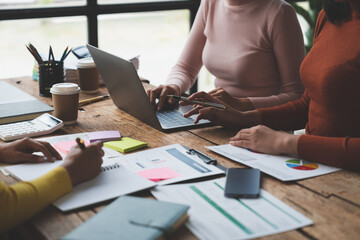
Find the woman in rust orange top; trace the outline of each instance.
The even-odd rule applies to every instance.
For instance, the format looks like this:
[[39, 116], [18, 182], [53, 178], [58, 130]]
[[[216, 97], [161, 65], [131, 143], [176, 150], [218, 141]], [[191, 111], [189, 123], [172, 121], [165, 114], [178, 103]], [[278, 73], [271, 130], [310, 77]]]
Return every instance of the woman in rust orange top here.
[[[230, 140], [230, 144], [271, 154], [278, 154], [295, 155], [307, 159], [334, 166], [351, 169], [360, 170], [360, 19], [360, 0], [325, 0], [324, 9], [318, 16], [313, 47], [304, 60], [300, 69], [301, 78], [306, 89], [301, 99], [271, 108], [265, 108], [253, 111], [241, 112], [229, 107], [225, 110], [198, 107], [184, 115], [189, 116], [199, 112], [198, 119], [208, 119], [214, 122], [225, 126], [240, 127], [254, 127], [241, 130]], [[202, 92], [191, 96], [190, 99], [194, 99], [221, 102]], [[274, 130], [297, 130], [305, 127], [306, 135], [297, 136]]]

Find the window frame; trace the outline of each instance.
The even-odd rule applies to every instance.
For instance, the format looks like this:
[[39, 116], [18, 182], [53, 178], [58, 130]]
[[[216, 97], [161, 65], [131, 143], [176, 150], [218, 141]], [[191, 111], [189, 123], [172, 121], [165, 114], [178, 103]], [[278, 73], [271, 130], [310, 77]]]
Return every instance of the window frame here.
[[[164, 11], [171, 10], [182, 10], [186, 9], [190, 11], [190, 16], [189, 23], [191, 28], [194, 21], [201, 0], [183, 0], [161, 1], [129, 3], [107, 4], [98, 4], [98, 0], [86, 0], [86, 4], [82, 6], [56, 7], [25, 8], [4, 9], [0, 10], [0, 21], [5, 20], [17, 20], [41, 18], [63, 17], [80, 16], [86, 16], [87, 20], [88, 39], [88, 43], [94, 46], [98, 46], [98, 16], [105, 14], [133, 13], [138, 12]], [[194, 85], [189, 92], [197, 92], [197, 84]]]
[[[88, 43], [94, 46], [98, 47], [98, 16], [104, 14], [134, 13], [137, 12], [165, 11], [170, 10], [182, 10], [187, 9], [190, 13], [189, 25], [192, 26], [201, 0], [182, 0], [160, 1], [129, 3], [107, 4], [98, 4], [98, 0], [86, 0], [86, 4], [82, 6], [56, 7], [26, 8], [2, 9], [0, 11], [0, 21], [5, 20], [17, 20], [41, 18], [63, 17], [76, 16], [86, 16], [87, 20], [88, 38]], [[197, 80], [190, 90], [190, 94], [198, 91]], [[289, 2], [304, 1], [306, 0], [287, 0]]]

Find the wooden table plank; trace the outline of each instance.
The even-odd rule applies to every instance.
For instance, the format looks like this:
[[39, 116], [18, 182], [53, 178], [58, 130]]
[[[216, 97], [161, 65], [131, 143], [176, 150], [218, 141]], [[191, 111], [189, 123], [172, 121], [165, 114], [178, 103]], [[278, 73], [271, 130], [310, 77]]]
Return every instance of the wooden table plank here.
[[213, 126], [215, 127], [210, 127], [190, 130], [190, 132], [191, 132], [200, 137], [208, 140], [217, 145], [228, 144], [230, 138], [236, 135], [236, 133], [240, 130], [236, 129], [233, 129], [225, 128], [221, 126]]
[[288, 183], [286, 184], [282, 183], [274, 178], [266, 177], [263, 183], [263, 188], [284, 202], [314, 221], [314, 225], [303, 228], [303, 231], [315, 239], [357, 239], [360, 235], [360, 208], [343, 200], [336, 197], [327, 198], [323, 196], [302, 187], [301, 185]]
[[30, 220], [30, 224], [34, 225], [35, 228], [47, 239], [55, 240], [59, 239], [76, 227], [83, 223], [83, 221], [76, 212], [68, 213], [63, 213], [52, 205], [49, 205], [45, 210], [41, 212]]
[[258, 238], [258, 240], [293, 240], [300, 240], [309, 239], [309, 238], [298, 231], [288, 231], [290, 232], [281, 233], [268, 236], [264, 237]]
[[309, 179], [301, 180], [303, 181], [298, 181], [299, 184], [327, 197], [334, 195], [347, 200], [360, 207], [360, 176], [359, 172], [355, 172], [351, 171], [342, 170], [337, 172], [322, 176]]

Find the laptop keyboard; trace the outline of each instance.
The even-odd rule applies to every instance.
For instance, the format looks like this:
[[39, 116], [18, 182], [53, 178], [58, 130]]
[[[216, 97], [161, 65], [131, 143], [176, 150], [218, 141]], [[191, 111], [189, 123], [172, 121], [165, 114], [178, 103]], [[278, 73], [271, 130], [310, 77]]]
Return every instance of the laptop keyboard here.
[[178, 111], [163, 111], [159, 112], [156, 112], [156, 114], [162, 126], [167, 128], [181, 126], [192, 125], [194, 120], [191, 118], [184, 118], [182, 113]]

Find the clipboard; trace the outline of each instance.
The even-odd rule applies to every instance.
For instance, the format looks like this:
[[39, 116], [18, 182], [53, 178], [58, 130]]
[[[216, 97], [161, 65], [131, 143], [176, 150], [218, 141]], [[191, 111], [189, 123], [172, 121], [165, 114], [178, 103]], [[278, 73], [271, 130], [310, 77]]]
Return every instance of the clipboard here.
[[216, 166], [218, 168], [226, 172], [227, 170], [227, 168], [218, 163], [217, 160], [195, 149], [187, 147], [188, 146], [180, 145], [186, 149], [188, 154], [191, 155], [195, 155], [199, 157], [204, 163]]

